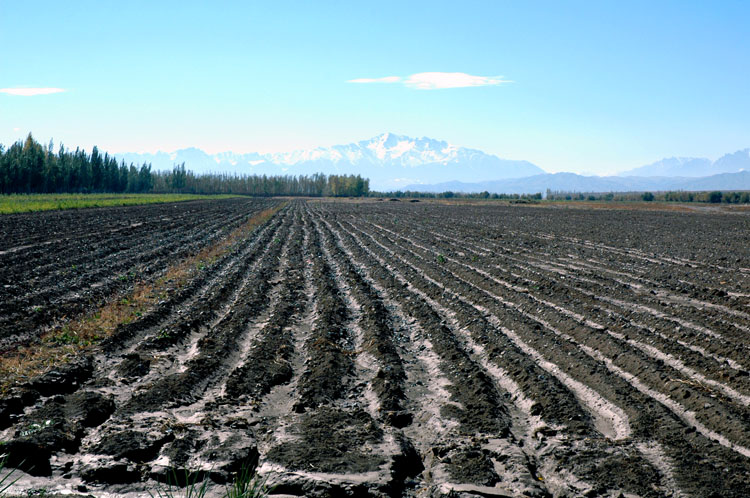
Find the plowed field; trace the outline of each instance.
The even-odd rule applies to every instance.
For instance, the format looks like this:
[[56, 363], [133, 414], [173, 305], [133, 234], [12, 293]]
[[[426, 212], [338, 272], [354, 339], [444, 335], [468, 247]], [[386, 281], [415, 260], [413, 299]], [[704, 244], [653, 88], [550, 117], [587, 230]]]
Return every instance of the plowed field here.
[[[541, 208], [394, 202], [290, 201], [177, 291], [73, 361], [13, 387], [0, 402], [0, 452], [10, 453], [9, 465], [24, 470], [16, 490], [80, 491], [98, 496], [147, 494], [172, 471], [204, 471], [215, 483], [224, 483], [243, 465], [252, 465], [268, 482], [272, 496], [750, 496], [750, 214]], [[270, 200], [228, 200], [0, 217], [0, 342], [6, 352], [36, 339], [65, 317], [96, 308], [137, 280], [158, 278], [177, 260], [215, 242], [259, 212], [281, 203]]]

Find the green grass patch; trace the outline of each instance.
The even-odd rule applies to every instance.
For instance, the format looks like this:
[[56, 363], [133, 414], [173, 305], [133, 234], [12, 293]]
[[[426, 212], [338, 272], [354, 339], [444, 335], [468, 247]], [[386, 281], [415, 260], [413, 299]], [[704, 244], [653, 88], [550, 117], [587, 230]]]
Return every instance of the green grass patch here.
[[9, 195], [0, 195], [0, 214], [4, 214], [56, 210], [75, 209], [95, 207], [121, 206], [176, 202], [205, 199], [219, 199], [237, 197], [237, 195], [205, 195], [183, 194], [11, 194]]

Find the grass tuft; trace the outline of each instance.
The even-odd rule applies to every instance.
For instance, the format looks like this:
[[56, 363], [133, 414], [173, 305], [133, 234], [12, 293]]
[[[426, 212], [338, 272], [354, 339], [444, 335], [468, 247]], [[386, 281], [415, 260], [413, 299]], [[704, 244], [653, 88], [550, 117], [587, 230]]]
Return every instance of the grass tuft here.
[[172, 473], [167, 475], [167, 484], [159, 486], [156, 490], [156, 495], [149, 491], [151, 498], [175, 498], [179, 497], [190, 498], [204, 498], [209, 490], [209, 481], [208, 477], [205, 473], [184, 471], [184, 480], [185, 486], [178, 486], [181, 480], [175, 469]]
[[[7, 474], [0, 478], [0, 496], [3, 496], [8, 489], [20, 479], [20, 476], [15, 478], [16, 479], [11, 480], [16, 469], [11, 469]], [[8, 455], [2, 455], [0, 458], [0, 474], [2, 474], [5, 468], [6, 462], [8, 458]]]
[[268, 490], [266, 486], [266, 480], [261, 478], [255, 474], [249, 466], [243, 465], [241, 469], [236, 475], [231, 485], [226, 488], [225, 498], [259, 498], [268, 496]]
[[[204, 472], [193, 472], [185, 470], [184, 475], [178, 474], [175, 469], [167, 475], [167, 483], [161, 485], [153, 492], [149, 491], [151, 498], [204, 498], [210, 490], [208, 474]], [[263, 498], [268, 496], [268, 491], [265, 480], [256, 475], [250, 466], [243, 465], [241, 469], [235, 476], [231, 484], [225, 488], [224, 498]]]

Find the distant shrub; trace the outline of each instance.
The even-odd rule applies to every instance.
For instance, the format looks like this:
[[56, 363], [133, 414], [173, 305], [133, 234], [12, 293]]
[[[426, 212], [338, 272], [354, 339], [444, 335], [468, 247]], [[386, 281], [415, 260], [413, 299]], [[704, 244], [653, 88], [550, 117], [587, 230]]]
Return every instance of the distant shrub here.
[[650, 192], [645, 192], [644, 194], [643, 192], [642, 199], [643, 201], [650, 202], [654, 200], [654, 194]]

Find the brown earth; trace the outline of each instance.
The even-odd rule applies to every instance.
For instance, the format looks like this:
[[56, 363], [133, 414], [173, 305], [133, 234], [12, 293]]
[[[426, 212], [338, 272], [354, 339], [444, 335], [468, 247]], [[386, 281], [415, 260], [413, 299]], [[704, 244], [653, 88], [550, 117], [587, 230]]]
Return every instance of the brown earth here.
[[[142, 496], [173, 472], [202, 472], [219, 487], [244, 465], [253, 466], [279, 496], [750, 496], [750, 216], [744, 213], [613, 210], [487, 204], [446, 205], [437, 202], [291, 202], [180, 289], [76, 360], [16, 386], [0, 402], [0, 435], [11, 466], [23, 470], [15, 490], [24, 495], [37, 490]], [[93, 309], [122, 292], [137, 278], [155, 278], [181, 257], [222, 239], [232, 229], [273, 202], [247, 199], [2, 217], [0, 335], [7, 353], [20, 343], [30, 344], [60, 318]]]

